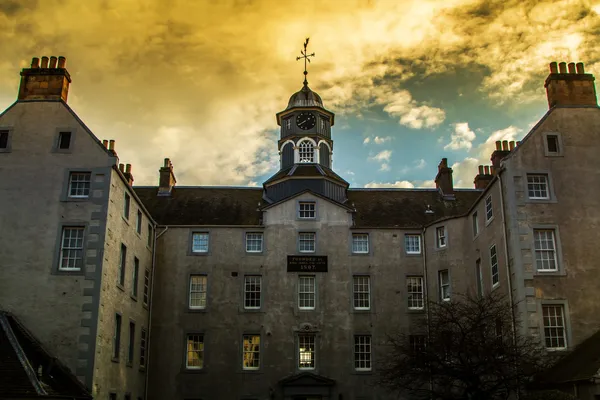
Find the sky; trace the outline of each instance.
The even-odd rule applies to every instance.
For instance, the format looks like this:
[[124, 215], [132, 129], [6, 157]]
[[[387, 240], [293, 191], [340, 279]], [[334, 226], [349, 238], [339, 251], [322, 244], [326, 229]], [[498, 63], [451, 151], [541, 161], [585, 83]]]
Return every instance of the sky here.
[[600, 0], [581, 1], [519, 0], [321, 0], [317, 1], [267, 0], [0, 0], [0, 111], [15, 102], [21, 68], [29, 67], [32, 57], [65, 55], [72, 80], [68, 103], [99, 139], [114, 139], [121, 163], [131, 163], [136, 185], [158, 185], [158, 170], [167, 156], [173, 163], [178, 185], [258, 186], [279, 169], [277, 113], [286, 107], [289, 97], [302, 87], [304, 64], [296, 60], [306, 37], [310, 37], [309, 52], [316, 53], [307, 70], [310, 88], [320, 94], [326, 108], [335, 113], [333, 169], [354, 187], [432, 187], [439, 161], [446, 156], [454, 171], [455, 187], [472, 188], [478, 164], [487, 165], [496, 140], [521, 140], [548, 109], [544, 86], [550, 61], [584, 62], [587, 72], [600, 74]]

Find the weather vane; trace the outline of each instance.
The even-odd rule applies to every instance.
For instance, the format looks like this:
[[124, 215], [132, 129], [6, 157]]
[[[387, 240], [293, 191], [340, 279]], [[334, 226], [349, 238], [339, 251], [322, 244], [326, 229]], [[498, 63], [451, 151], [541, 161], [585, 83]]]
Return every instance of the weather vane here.
[[307, 46], [309, 42], [309, 38], [306, 38], [306, 39], [304, 43], [304, 50], [300, 50], [302, 55], [297, 57], [297, 61], [303, 58], [305, 66], [304, 67], [304, 72], [305, 78], [303, 83], [306, 87], [308, 85], [307, 78], [307, 73], [308, 75], [307, 68], [307, 62], [310, 63], [310, 58], [308, 57], [314, 57], [316, 53], [307, 54]]

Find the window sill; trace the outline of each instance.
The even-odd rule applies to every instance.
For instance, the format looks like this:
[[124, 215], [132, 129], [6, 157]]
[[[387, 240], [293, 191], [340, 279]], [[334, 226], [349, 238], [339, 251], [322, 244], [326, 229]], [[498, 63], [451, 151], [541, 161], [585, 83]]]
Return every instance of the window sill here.
[[370, 309], [354, 309], [351, 311], [355, 314], [368, 314], [372, 313], [372, 310]]
[[263, 256], [264, 254], [264, 252], [262, 251], [254, 251], [256, 252], [251, 251], [247, 251], [246, 250], [245, 255], [250, 256]]
[[126, 367], [131, 368], [133, 367], [133, 363], [131, 362], [127, 362], [126, 365]]
[[549, 198], [551, 199], [535, 199], [527, 198], [525, 202], [525, 203], [538, 204], [552, 204], [557, 203], [557, 200], [555, 199]]
[[146, 371], [146, 367], [144, 366], [140, 366], [138, 370], [140, 373], [144, 373], [145, 375]]
[[207, 372], [206, 368], [189, 368], [183, 367], [181, 371], [182, 373], [191, 374], [206, 374]]
[[494, 221], [495, 217], [493, 215], [490, 219], [485, 222], [485, 226], [487, 227], [488, 226]]
[[243, 369], [242, 368], [241, 373], [246, 374], [264, 374], [264, 373], [260, 368], [258, 369]]
[[413, 253], [405, 252], [405, 255], [408, 257], [418, 257], [422, 256], [422, 253], [421, 252], [417, 253], [415, 252]]
[[120, 363], [120, 362], [119, 358], [112, 357], [111, 360], [113, 363]]
[[116, 287], [122, 291], [125, 292], [125, 290], [121, 283], [116, 283]]
[[425, 313], [425, 309], [423, 308], [421, 309], [408, 309], [407, 312], [409, 314], [423, 314]]
[[85, 197], [70, 197], [68, 196], [62, 200], [65, 202], [83, 202], [91, 200], [89, 196]]
[[123, 221], [128, 225], [130, 225], [130, 223], [128, 217], [126, 217], [123, 215], [121, 215]]
[[547, 272], [537, 271], [533, 273], [533, 277], [535, 278], [544, 277], [563, 277], [567, 276], [567, 273], [563, 271], [549, 271]]
[[189, 251], [188, 254], [190, 256], [206, 256], [210, 253], [208, 251], [202, 252], [198, 251], [194, 252], [195, 251]]
[[133, 301], [137, 302], [138, 300], [137, 296], [133, 295], [130, 295], [130, 297]]
[[371, 375], [373, 374], [373, 370], [365, 370], [363, 371], [354, 369], [352, 373], [352, 375]]
[[351, 252], [351, 255], [354, 256], [371, 256], [371, 253], [369, 252], [363, 252], [365, 253], [357, 252]]
[[143, 309], [144, 307], [147, 311], [148, 309], [148, 303], [143, 303]]
[[207, 312], [207, 308], [191, 308], [187, 307], [185, 310], [185, 312], [190, 313], [205, 313]]
[[256, 309], [250, 309], [242, 308], [240, 313], [244, 314], [245, 313], [250, 313], [248, 314], [257, 313], [265, 313], [265, 312], [262, 308]]

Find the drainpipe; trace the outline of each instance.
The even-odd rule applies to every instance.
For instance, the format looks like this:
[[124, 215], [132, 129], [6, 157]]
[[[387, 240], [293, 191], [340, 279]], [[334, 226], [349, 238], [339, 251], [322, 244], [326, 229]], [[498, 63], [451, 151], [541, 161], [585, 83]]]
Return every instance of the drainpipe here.
[[[426, 308], [426, 317], [427, 335], [427, 339], [430, 340], [430, 308], [428, 303], [429, 301], [428, 273], [426, 251], [426, 226], [423, 225], [422, 230], [423, 267], [424, 276], [423, 280], [424, 292], [424, 305]], [[429, 385], [430, 393], [434, 392], [433, 391], [433, 380], [430, 374]], [[433, 395], [430, 396], [433, 398]]]
[[145, 379], [144, 400], [148, 399], [148, 388], [150, 365], [150, 352], [151, 336], [152, 328], [151, 330], [153, 296], [154, 294], [154, 283], [156, 260], [156, 249], [157, 239], [161, 236], [168, 230], [168, 225], [159, 235], [157, 232], [158, 224], [155, 228], [155, 233], [153, 243], [153, 248], [151, 274], [150, 296], [148, 305], [149, 315], [148, 319], [147, 340], [146, 349], [147, 347], [146, 358], [146, 375]]
[[[512, 288], [510, 263], [507, 233], [507, 226], [505, 217], [504, 200], [502, 173], [504, 169], [500, 169], [498, 172], [498, 178], [500, 194], [500, 207], [502, 219], [503, 231], [504, 247], [506, 264], [507, 282], [509, 293], [509, 298], [511, 309], [511, 325], [512, 329], [513, 345], [516, 346], [517, 344], [516, 317], [515, 318], [514, 302]], [[516, 399], [520, 399], [520, 388], [517, 387]]]

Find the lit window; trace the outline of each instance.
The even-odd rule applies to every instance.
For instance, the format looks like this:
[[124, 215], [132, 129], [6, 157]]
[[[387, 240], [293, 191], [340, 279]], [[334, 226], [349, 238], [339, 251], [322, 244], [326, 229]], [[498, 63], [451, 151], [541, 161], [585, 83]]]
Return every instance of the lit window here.
[[315, 276], [299, 276], [298, 289], [298, 303], [300, 309], [315, 309]]
[[117, 314], [115, 316], [115, 328], [113, 334], [113, 345], [112, 358], [116, 360], [120, 359], [119, 358], [120, 351], [120, 347], [121, 325], [122, 319], [121, 315]]
[[304, 219], [315, 219], [316, 217], [316, 206], [315, 202], [299, 202], [299, 218]]
[[443, 226], [436, 228], [436, 236], [437, 242], [436, 240], [437, 246], [438, 248], [442, 248], [446, 246], [446, 237], [445, 228], [446, 227]]
[[549, 199], [548, 182], [547, 175], [527, 175], [528, 197], [531, 199]]
[[439, 271], [438, 279], [439, 281], [440, 295], [440, 299], [444, 301], [449, 301], [450, 299], [450, 281], [449, 274], [448, 270]]
[[299, 252], [304, 253], [314, 253], [315, 251], [315, 233], [299, 233]]
[[371, 336], [365, 335], [356, 335], [354, 338], [354, 358], [355, 370], [360, 371], [369, 371], [372, 369], [371, 362]]
[[207, 291], [207, 277], [204, 275], [190, 275], [189, 296], [189, 309], [203, 309], [206, 307]]
[[370, 276], [354, 276], [353, 281], [353, 299], [354, 309], [359, 310], [366, 310], [370, 309]]
[[189, 334], [187, 337], [186, 365], [186, 369], [202, 369], [204, 365], [204, 336], [201, 334]]
[[124, 286], [126, 269], [127, 247], [123, 244], [121, 244], [121, 248], [119, 265], [118, 272], [118, 281], [117, 281], [119, 285]]
[[313, 144], [309, 141], [304, 140], [300, 143], [298, 147], [299, 147], [299, 162], [302, 163], [313, 163], [314, 161], [314, 148]]
[[124, 208], [123, 210], [125, 219], [129, 219], [130, 209], [130, 205], [131, 199], [129, 194], [127, 193], [125, 193], [124, 200]]
[[298, 353], [299, 369], [315, 369], [315, 336], [311, 334], [300, 334], [298, 337]]
[[261, 305], [261, 276], [246, 276], [244, 283], [244, 309], [260, 309]]
[[140, 368], [141, 368], [145, 367], [146, 363], [146, 352], [147, 342], [146, 344], [147, 338], [147, 332], [146, 330], [142, 328], [141, 332], [140, 349], [140, 358], [139, 362], [140, 364]]
[[408, 308], [410, 310], [420, 310], [424, 309], [424, 302], [423, 277], [407, 277]]
[[353, 234], [352, 237], [352, 252], [355, 253], [359, 253], [364, 254], [369, 252], [369, 235], [367, 234]]
[[491, 195], [486, 197], [485, 202], [486, 218], [486, 222], [491, 220], [493, 216], [492, 198]]
[[544, 334], [545, 342], [545, 347], [549, 349], [567, 349], [567, 342], [565, 326], [564, 309], [562, 305], [542, 305], [543, 315]]
[[253, 253], [259, 253], [263, 251], [263, 233], [246, 233], [246, 252]]
[[83, 263], [83, 247], [84, 227], [64, 227], [62, 231], [61, 247], [60, 252], [60, 260], [59, 269], [68, 271], [81, 270]]
[[553, 229], [536, 229], [534, 232], [534, 243], [536, 262], [537, 271], [544, 272], [552, 272], [558, 270], [556, 254], [555, 235]]
[[478, 221], [478, 214], [476, 211], [472, 216], [472, 221], [473, 235], [476, 236], [478, 235], [479, 226]]
[[420, 242], [420, 235], [414, 234], [408, 234], [406, 235], [405, 236], [405, 250], [407, 254], [419, 254], [421, 253]]
[[491, 267], [492, 285], [495, 286], [499, 283], [499, 272], [497, 254], [495, 245], [492, 245], [490, 249], [490, 263]]
[[91, 177], [91, 173], [87, 172], [71, 172], [69, 180], [69, 197], [74, 198], [85, 198], [89, 197]]
[[59, 133], [58, 142], [58, 149], [68, 149], [70, 148], [71, 136], [71, 132], [61, 132]]
[[259, 369], [260, 365], [260, 335], [243, 335], [243, 370], [254, 370]]
[[192, 235], [192, 252], [197, 253], [207, 253], [209, 244], [209, 234], [205, 232], [194, 232]]

